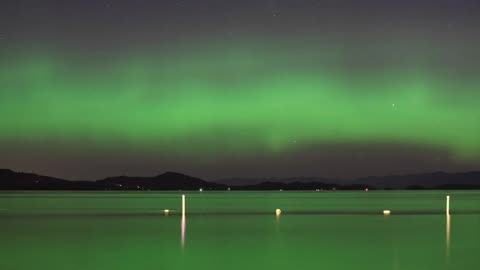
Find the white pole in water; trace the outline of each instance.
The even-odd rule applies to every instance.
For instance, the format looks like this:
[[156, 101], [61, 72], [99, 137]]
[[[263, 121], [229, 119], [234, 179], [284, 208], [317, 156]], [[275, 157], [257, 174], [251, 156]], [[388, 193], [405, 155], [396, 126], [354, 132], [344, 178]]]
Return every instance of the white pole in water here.
[[185, 195], [182, 195], [182, 217], [185, 217]]
[[450, 208], [450, 197], [448, 194], [446, 197], [446, 215], [450, 215], [450, 210], [449, 212]]

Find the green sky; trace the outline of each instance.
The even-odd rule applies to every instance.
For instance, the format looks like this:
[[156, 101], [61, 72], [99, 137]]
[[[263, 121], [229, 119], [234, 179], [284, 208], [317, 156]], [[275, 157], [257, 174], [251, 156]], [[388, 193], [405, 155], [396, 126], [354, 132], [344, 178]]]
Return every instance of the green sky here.
[[237, 153], [251, 155], [260, 150], [272, 153], [285, 152], [303, 145], [350, 143], [390, 143], [423, 145], [447, 148], [458, 158], [475, 159], [480, 155], [480, 108], [478, 104], [480, 79], [465, 73], [460, 76], [452, 75], [450, 67], [439, 67], [431, 64], [436, 56], [418, 50], [407, 58], [395, 57], [386, 60], [385, 56], [396, 48], [377, 52], [365, 51], [363, 59], [352, 64], [350, 49], [317, 45], [293, 47], [286, 43], [281, 46], [267, 46], [278, 44], [269, 40], [262, 42], [221, 44], [207, 43], [197, 46], [179, 45], [176, 50], [155, 50], [131, 52], [120, 57], [114, 54], [84, 61], [80, 55], [57, 53], [48, 50], [32, 52], [14, 51], [0, 65], [0, 113], [2, 117], [0, 129], [2, 142], [43, 142], [58, 141], [73, 144], [94, 144], [101, 147], [112, 148], [125, 144], [147, 152], [163, 151], [173, 155], [190, 156]]

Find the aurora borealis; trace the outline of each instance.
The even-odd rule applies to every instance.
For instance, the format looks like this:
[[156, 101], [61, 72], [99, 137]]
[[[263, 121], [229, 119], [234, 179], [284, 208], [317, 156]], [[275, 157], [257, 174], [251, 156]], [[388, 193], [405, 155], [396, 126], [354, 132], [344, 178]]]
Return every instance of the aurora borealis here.
[[[362, 7], [349, 1], [336, 5], [329, 1], [305, 1], [298, 5], [290, 1], [259, 1], [233, 5], [185, 1], [101, 3], [63, 6], [55, 1], [48, 1], [40, 12], [32, 7], [40, 4], [10, 4], [8, 19], [13, 21], [1, 38], [0, 87], [0, 147], [6, 148], [0, 159], [7, 166], [27, 170], [31, 168], [72, 178], [100, 176], [109, 173], [149, 173], [172, 164], [180, 170], [210, 177], [238, 176], [251, 165], [254, 170], [244, 175], [298, 175], [303, 172], [293, 168], [274, 171], [280, 160], [301, 157], [297, 162], [307, 164], [307, 174], [334, 176], [352, 176], [437, 169], [474, 169], [480, 161], [480, 84], [479, 39], [474, 33], [480, 22], [474, 16], [474, 1], [446, 2], [433, 7], [408, 1], [401, 5], [392, 1], [370, 1]], [[80, 160], [101, 164], [106, 157], [123, 167], [80, 173]], [[382, 156], [397, 156], [401, 158], [422, 161], [382, 165]], [[318, 164], [315, 155], [334, 158], [333, 171]], [[365, 171], [340, 172], [357, 162], [371, 167]], [[49, 160], [37, 166], [29, 153], [32, 148], [36, 158]], [[27, 9], [34, 19], [24, 21], [21, 16]], [[56, 164], [68, 164], [69, 169], [55, 169]], [[413, 149], [403, 157], [402, 149]], [[262, 165], [254, 167], [256, 157]], [[430, 162], [447, 157], [441, 163]], [[88, 16], [80, 16], [87, 10], [91, 11]], [[369, 156], [372, 151], [383, 155]]]

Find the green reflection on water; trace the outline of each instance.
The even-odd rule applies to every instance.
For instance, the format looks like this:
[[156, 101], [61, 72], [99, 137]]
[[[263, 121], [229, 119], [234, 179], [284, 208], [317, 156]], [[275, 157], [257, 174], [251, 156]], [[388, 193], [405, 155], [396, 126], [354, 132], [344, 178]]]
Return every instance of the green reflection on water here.
[[[480, 192], [451, 192], [451, 217], [445, 217], [445, 192], [426, 192], [208, 192], [187, 194], [187, 215], [184, 221], [178, 213], [181, 208], [180, 192], [153, 193], [49, 192], [0, 193], [0, 265], [0, 269], [285, 269], [313, 267], [323, 269], [475, 269], [480, 261], [477, 255], [480, 250]], [[336, 209], [340, 214], [295, 214], [303, 210], [323, 210]], [[172, 209], [172, 214], [164, 217], [162, 209]], [[382, 209], [390, 209], [393, 215], [383, 216]], [[283, 209], [280, 217], [275, 216], [275, 208]], [[358, 214], [364, 211], [378, 211], [378, 214]], [[396, 211], [406, 211], [407, 214], [395, 215]], [[433, 214], [415, 214], [430, 210]]]

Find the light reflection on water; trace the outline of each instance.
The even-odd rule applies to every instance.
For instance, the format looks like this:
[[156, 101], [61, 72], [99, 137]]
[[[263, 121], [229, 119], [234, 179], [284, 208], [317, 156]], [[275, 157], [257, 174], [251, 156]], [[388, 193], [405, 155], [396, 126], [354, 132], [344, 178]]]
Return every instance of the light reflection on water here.
[[[233, 193], [232, 199], [222, 194], [204, 192], [200, 195], [188, 195], [189, 245], [186, 246], [186, 217], [181, 215], [181, 193], [173, 194], [167, 198], [146, 199], [140, 196], [105, 199], [94, 201], [64, 195], [60, 199], [20, 198], [0, 199], [1, 208], [9, 210], [0, 214], [0, 238], [4, 249], [0, 255], [0, 269], [100, 269], [105, 270], [116, 269], [268, 269], [317, 268], [321, 264], [326, 269], [379, 269], [473, 269], [478, 263], [477, 253], [480, 248], [480, 234], [477, 229], [480, 224], [480, 193], [455, 194], [452, 212], [455, 216], [455, 229], [451, 231], [451, 215], [445, 216], [445, 193], [438, 192], [422, 198], [421, 193], [391, 193], [397, 195], [390, 199], [386, 193], [369, 192], [367, 197], [362, 194], [330, 193], [317, 195], [322, 199], [317, 200], [309, 193], [266, 193], [263, 197], [256, 193], [256, 198], [252, 198], [251, 193]], [[391, 216], [385, 217], [382, 213], [382, 209], [392, 209]], [[276, 208], [286, 210], [277, 216]], [[24, 254], [25, 260], [18, 260], [18, 254]], [[162, 209], [171, 209], [169, 217]], [[124, 210], [126, 206], [131, 207], [128, 212]], [[205, 259], [200, 265], [199, 258]]]
[[181, 222], [181, 246], [183, 251], [185, 247], [185, 241], [186, 225], [186, 220], [185, 215], [182, 215]]
[[446, 252], [447, 260], [449, 256], [450, 258], [450, 245], [451, 227], [451, 216], [450, 214], [446, 214]]

